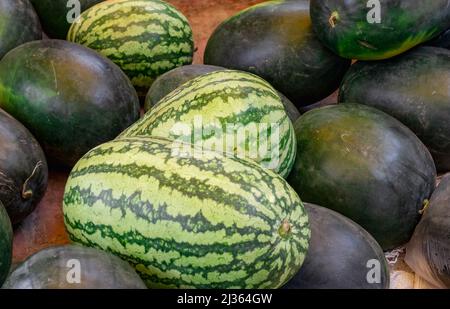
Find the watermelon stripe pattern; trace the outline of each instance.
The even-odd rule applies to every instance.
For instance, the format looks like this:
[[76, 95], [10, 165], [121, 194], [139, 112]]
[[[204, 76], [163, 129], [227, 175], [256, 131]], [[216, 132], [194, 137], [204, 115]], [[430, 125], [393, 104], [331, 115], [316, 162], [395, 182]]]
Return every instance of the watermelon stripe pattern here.
[[97, 51], [117, 64], [125, 72], [139, 92], [144, 95], [146, 91], [158, 76], [179, 66], [190, 64], [193, 59], [194, 46], [192, 30], [187, 19], [172, 6], [162, 1], [154, 0], [113, 0], [100, 3], [82, 13], [78, 19], [70, 28], [67, 39], [86, 46]]
[[[178, 88], [161, 100], [157, 107], [148, 112], [144, 117], [122, 133], [118, 138], [140, 136], [154, 136], [180, 140], [207, 149], [228, 153], [251, 159], [287, 178], [295, 160], [296, 150], [296, 140], [293, 126], [286, 113], [282, 102], [275, 89], [261, 78], [249, 73], [231, 70], [208, 73], [190, 81]], [[187, 125], [191, 129], [180, 132], [180, 124]], [[197, 128], [201, 129], [200, 136], [196, 136]], [[230, 131], [230, 125], [236, 129]], [[200, 118], [201, 124], [195, 123]]]
[[307, 214], [299, 197], [283, 178], [249, 160], [223, 156], [217, 152], [203, 151], [201, 158], [187, 158], [173, 155], [173, 141], [158, 138], [137, 137], [115, 140], [93, 149], [81, 159], [70, 174], [65, 191], [63, 206], [66, 227], [72, 240], [93, 247], [109, 251], [129, 261], [151, 288], [276, 288], [281, 286], [297, 272], [303, 262], [309, 244], [310, 232]]

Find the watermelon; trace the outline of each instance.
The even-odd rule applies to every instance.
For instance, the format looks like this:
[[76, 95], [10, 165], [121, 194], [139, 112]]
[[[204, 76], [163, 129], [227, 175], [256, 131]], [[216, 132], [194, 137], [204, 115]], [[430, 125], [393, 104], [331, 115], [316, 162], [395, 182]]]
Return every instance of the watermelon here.
[[137, 90], [140, 96], [144, 96], [155, 79], [160, 75], [176, 67], [192, 63], [193, 58], [194, 46], [192, 30], [187, 19], [173, 7], [164, 1], [154, 0], [112, 0], [100, 3], [82, 13], [75, 23], [70, 28], [67, 38], [70, 41], [84, 45], [97, 51], [110, 59], [120, 67], [127, 75]]
[[407, 247], [405, 260], [412, 269], [422, 278], [440, 288], [450, 288], [450, 189], [450, 174], [446, 174], [442, 179], [439, 185], [433, 194], [429, 204], [425, 211], [422, 219], [417, 227], [411, 240]]
[[[159, 104], [160, 101], [167, 95], [183, 84], [199, 76], [212, 72], [225, 70], [225, 68], [215, 66], [194, 64], [196, 65], [188, 65], [176, 68], [158, 77], [152, 85], [145, 99], [144, 110], [147, 111]], [[292, 122], [298, 119], [300, 113], [293, 103], [286, 97], [282, 94], [278, 93], [282, 102], [285, 107], [286, 112]]]
[[77, 44], [58, 40], [44, 40], [27, 43], [15, 49], [0, 61], [0, 107], [6, 111], [26, 126], [40, 143], [49, 159], [53, 162], [72, 167], [82, 155], [94, 147], [115, 137], [139, 118], [139, 101], [135, 91], [127, 77], [114, 63], [91, 50]]
[[32, 6], [28, 0], [0, 0], [0, 59], [8, 52], [14, 48], [26, 42], [36, 40], [40, 40], [42, 37], [42, 29], [37, 15]]
[[34, 210], [46, 191], [48, 179], [48, 169], [46, 159], [43, 151], [38, 143], [35, 139], [25, 127], [1, 109], [0, 111], [0, 199], [5, 207], [13, 224], [19, 223]]
[[428, 148], [433, 156], [438, 170], [442, 172], [450, 171], [450, 51], [445, 49], [429, 47], [420, 47], [398, 57], [380, 62], [358, 62], [351, 68], [341, 86], [339, 101], [364, 104], [377, 108], [395, 117], [412, 130]]
[[267, 82], [252, 74], [238, 71], [227, 70], [209, 73], [194, 79], [183, 85], [160, 102], [158, 106], [133, 125], [123, 132], [119, 137], [146, 136], [156, 136], [170, 138], [175, 140], [194, 144], [198, 147], [250, 158], [285, 177], [290, 173], [295, 157], [295, 138], [292, 124], [288, 117], [278, 94]]
[[339, 86], [341, 80], [350, 65], [350, 61], [336, 56], [321, 44], [313, 32], [309, 15], [309, 2], [304, 0], [297, 1], [269, 1], [249, 8], [228, 19], [217, 28], [208, 41], [204, 57], [206, 64], [216, 65], [232, 69], [247, 71], [260, 76], [269, 82], [275, 88], [289, 98], [298, 108], [312, 104], [325, 98], [334, 92]]
[[298, 154], [289, 181], [304, 201], [327, 207], [344, 215], [359, 224], [373, 236], [385, 251], [404, 244], [409, 240], [420, 217], [420, 211], [426, 204], [434, 189], [436, 178], [436, 171], [431, 155], [423, 144], [408, 128], [392, 117], [374, 108], [357, 104], [342, 104], [312, 110], [301, 116], [295, 125]]
[[94, 5], [105, 0], [30, 0], [36, 11], [42, 24], [43, 29], [47, 35], [48, 35], [52, 38], [59, 39], [65, 39], [71, 25], [79, 14]]
[[13, 233], [11, 223], [9, 219], [8, 215], [0, 200], [0, 287], [1, 287], [9, 272], [11, 264], [12, 258], [12, 243]]
[[133, 264], [149, 288], [276, 288], [281, 286], [297, 272], [303, 262], [308, 246], [310, 233], [307, 215], [299, 197], [283, 178], [249, 160], [223, 156], [219, 153], [198, 149], [199, 155], [195, 157], [184, 156], [183, 149], [192, 145], [175, 145], [170, 140], [148, 137], [137, 137], [115, 140], [93, 149], [80, 160], [71, 172], [66, 185], [63, 202], [63, 210], [66, 228], [73, 241], [110, 251]]
[[305, 207], [309, 217], [311, 232], [310, 245], [304, 263], [299, 271], [283, 288], [288, 289], [384, 289], [389, 288], [389, 271], [384, 254], [380, 246], [370, 234], [353, 221], [332, 210], [316, 205], [305, 203]]
[[7, 279], [3, 287], [7, 289], [146, 289], [145, 285], [136, 272], [128, 263], [113, 255], [97, 249], [73, 245], [64, 245], [47, 248], [36, 253], [29, 257], [23, 262], [17, 266]]
[[439, 36], [433, 40], [427, 42], [427, 45], [438, 47], [440, 47], [450, 49], [450, 29], [448, 29]]
[[351, 0], [347, 1], [337, 0], [311, 0], [310, 6], [313, 28], [319, 39], [336, 54], [349, 59], [368, 60], [380, 60], [390, 58], [400, 54], [439, 35], [443, 31], [450, 27], [450, 13], [448, 0], [436, 0], [421, 2], [414, 0], [396, 0], [370, 1]]

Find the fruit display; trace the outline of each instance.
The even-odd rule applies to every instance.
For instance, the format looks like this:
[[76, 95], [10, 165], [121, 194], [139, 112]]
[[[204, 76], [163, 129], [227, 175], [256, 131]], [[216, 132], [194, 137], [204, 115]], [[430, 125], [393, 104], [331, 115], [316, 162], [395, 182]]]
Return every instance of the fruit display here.
[[[174, 303], [206, 307], [217, 305], [295, 303], [300, 295], [291, 289], [353, 289], [450, 288], [450, 233], [448, 201], [450, 163], [450, 1], [382, 0], [41, 0], [0, 0], [0, 289], [17, 289], [143, 289], [150, 294], [151, 306]], [[211, 292], [197, 291], [152, 292], [157, 289], [268, 289], [264, 291]]]
[[144, 96], [154, 80], [160, 75], [176, 67], [192, 63], [193, 58], [194, 46], [192, 30], [187, 19], [173, 7], [164, 1], [154, 0], [140, 0], [136, 1], [122, 0], [103, 1], [82, 13], [79, 18], [71, 27], [67, 36], [67, 40], [84, 45], [97, 51], [110, 59], [120, 67], [128, 76], [140, 95]]
[[5, 208], [0, 201], [0, 288], [8, 275], [12, 259], [12, 243], [13, 233], [11, 223]]
[[362, 226], [375, 238], [384, 250], [392, 249], [408, 242], [420, 217], [420, 211], [424, 208], [434, 189], [436, 178], [436, 171], [431, 155], [423, 144], [408, 128], [392, 117], [374, 108], [356, 104], [342, 104], [334, 106], [324, 107], [310, 111], [300, 117], [294, 126], [297, 138], [297, 155], [293, 170], [288, 179], [303, 201], [323, 206], [334, 210], [346, 216]]
[[90, 149], [117, 136], [121, 132], [139, 118], [139, 101], [134, 89], [124, 73], [110, 61], [91, 50], [79, 45], [59, 40], [44, 40], [31, 42], [20, 46], [11, 52], [0, 61], [0, 107], [24, 124], [38, 140], [50, 160], [71, 167]]
[[42, 150], [38, 143], [25, 127], [1, 109], [0, 110], [0, 200], [5, 207], [13, 224], [18, 223], [33, 211], [37, 204], [42, 198], [47, 188], [48, 176], [48, 169], [46, 159]]
[[[42, 250], [31, 256], [15, 268], [4, 283], [3, 289], [113, 289], [146, 289], [145, 285], [135, 271], [129, 264], [117, 257], [101, 250], [73, 245], [52, 247]], [[77, 274], [77, 270], [81, 271]]]
[[444, 172], [450, 170], [450, 51], [445, 49], [429, 47], [420, 47], [409, 52], [402, 56], [380, 62], [359, 62], [352, 66], [341, 86], [339, 97], [339, 102], [345, 102], [365, 104], [379, 109], [395, 117], [412, 130], [428, 148], [433, 156], [438, 170]]
[[83, 12], [92, 6], [105, 0], [78, 0], [74, 1], [62, 0], [30, 0], [38, 15], [42, 25], [42, 27], [46, 34], [55, 39], [65, 39], [71, 25], [76, 19], [78, 14]]
[[418, 225], [410, 242], [407, 248], [406, 262], [418, 273], [424, 278], [435, 285], [442, 288], [450, 288], [450, 244], [449, 240], [450, 226], [450, 175], [446, 175], [441, 182], [433, 194], [428, 207], [425, 209], [422, 221]]
[[2, 0], [0, 3], [0, 59], [11, 50], [20, 45], [26, 42], [42, 39], [42, 31], [40, 23], [35, 11], [29, 1], [30, 0]]
[[277, 91], [268, 83], [255, 75], [239, 71], [228, 70], [212, 72], [198, 77], [182, 85], [163, 99], [156, 108], [152, 110], [141, 119], [122, 133], [118, 138], [137, 136], [154, 136], [171, 138], [178, 141], [192, 143], [202, 148], [232, 153], [241, 157], [250, 158], [285, 177], [290, 173], [295, 157], [295, 138], [292, 124], [287, 115]]
[[448, 0], [436, 0], [420, 3], [414, 0], [402, 0], [368, 1], [310, 0], [311, 15], [314, 31], [322, 42], [335, 53], [345, 58], [361, 60], [383, 60], [403, 53], [416, 46], [434, 38], [450, 27], [450, 13]]
[[136, 269], [150, 288], [278, 288], [290, 279], [299, 269], [307, 252], [310, 234], [307, 215], [298, 196], [283, 178], [251, 161], [222, 155], [216, 152], [199, 149], [203, 155], [195, 157], [173, 156], [173, 141], [146, 137], [136, 137], [116, 140], [102, 145], [92, 150], [79, 161], [70, 174], [66, 187], [63, 205], [65, 223], [69, 234], [73, 241], [105, 249], [128, 260]]
[[350, 65], [350, 61], [337, 56], [324, 47], [315, 36], [313, 32], [309, 15], [309, 1], [268, 1], [245, 10], [227, 20], [216, 29], [209, 40], [205, 52], [205, 63], [239, 70], [248, 71], [264, 78], [289, 99], [298, 107], [309, 105], [321, 100], [334, 92], [338, 87], [344, 74]]
[[[382, 249], [372, 236], [358, 225], [349, 219], [329, 209], [316, 205], [305, 203], [305, 207], [308, 214], [311, 230], [311, 237], [309, 249], [303, 265], [299, 272], [283, 288], [290, 289], [377, 289], [389, 287], [389, 272], [386, 260]], [[369, 273], [372, 268], [374, 270], [373, 274]], [[379, 274], [375, 272], [379, 270]]]

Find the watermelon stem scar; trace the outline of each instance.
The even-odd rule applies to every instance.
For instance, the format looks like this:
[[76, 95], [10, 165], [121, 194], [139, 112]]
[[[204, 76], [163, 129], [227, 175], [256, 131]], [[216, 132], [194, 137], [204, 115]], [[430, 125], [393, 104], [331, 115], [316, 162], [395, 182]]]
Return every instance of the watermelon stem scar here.
[[287, 218], [283, 220], [278, 230], [280, 236], [284, 238], [287, 238], [291, 232], [291, 225], [288, 220]]
[[332, 28], [335, 28], [336, 27], [336, 23], [339, 19], [339, 13], [337, 11], [333, 11], [329, 19], [329, 24], [330, 24]]
[[22, 198], [26, 200], [31, 198], [33, 195], [33, 190], [30, 188], [28, 188], [29, 183], [39, 169], [42, 167], [43, 163], [42, 161], [39, 161], [36, 165], [32, 172], [32, 173], [25, 181], [22, 187]]

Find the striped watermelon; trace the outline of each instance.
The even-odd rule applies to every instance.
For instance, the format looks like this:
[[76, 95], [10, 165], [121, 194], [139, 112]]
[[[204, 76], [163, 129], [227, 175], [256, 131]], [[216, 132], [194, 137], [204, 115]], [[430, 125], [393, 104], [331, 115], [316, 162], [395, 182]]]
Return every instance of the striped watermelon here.
[[156, 136], [179, 140], [204, 148], [248, 158], [253, 160], [285, 177], [289, 174], [295, 160], [296, 148], [296, 141], [293, 126], [286, 113], [282, 102], [276, 91], [267, 82], [253, 74], [239, 71], [227, 70], [205, 74], [184, 84], [168, 95], [139, 121], [123, 132], [119, 137], [146, 136]]
[[79, 161], [70, 174], [65, 190], [63, 208], [66, 228], [73, 241], [112, 252], [130, 262], [151, 288], [277, 288], [291, 278], [301, 266], [309, 244], [310, 232], [307, 214], [299, 197], [283, 178], [249, 160], [223, 156], [215, 152], [203, 151], [201, 157], [196, 158], [173, 155], [174, 145], [170, 140], [145, 137], [136, 137], [116, 140], [94, 148]]
[[158, 76], [179, 66], [192, 63], [193, 58], [194, 46], [192, 30], [187, 19], [173, 7], [164, 1], [154, 0], [109, 0], [98, 4], [83, 12], [70, 29], [67, 36], [67, 40], [84, 45], [99, 52], [120, 66], [130, 79], [140, 95], [145, 95], [149, 87]]

